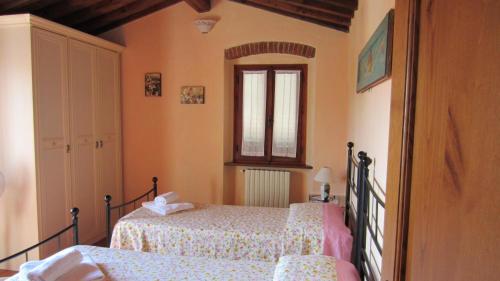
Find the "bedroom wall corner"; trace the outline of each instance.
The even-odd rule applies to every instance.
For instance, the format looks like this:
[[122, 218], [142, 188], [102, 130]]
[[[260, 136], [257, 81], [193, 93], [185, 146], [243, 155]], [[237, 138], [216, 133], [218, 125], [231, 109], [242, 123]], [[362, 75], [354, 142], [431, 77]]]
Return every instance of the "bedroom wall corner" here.
[[348, 91], [349, 110], [348, 117], [348, 140], [354, 142], [354, 150], [356, 155], [358, 151], [365, 150], [374, 161], [370, 170], [371, 176], [376, 178], [385, 192], [386, 180], [388, 151], [390, 110], [392, 79], [387, 80], [363, 93], [356, 93], [357, 68], [359, 54], [377, 27], [390, 9], [394, 8], [395, 0], [372, 1], [366, 0], [360, 0], [358, 8], [352, 22], [349, 36], [348, 75], [349, 86]]

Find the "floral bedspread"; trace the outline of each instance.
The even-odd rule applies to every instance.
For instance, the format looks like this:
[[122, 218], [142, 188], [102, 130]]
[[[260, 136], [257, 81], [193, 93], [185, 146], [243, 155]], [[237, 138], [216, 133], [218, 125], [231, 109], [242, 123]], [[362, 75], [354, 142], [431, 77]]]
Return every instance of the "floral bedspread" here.
[[[165, 256], [158, 254], [105, 248], [90, 246], [76, 246], [75, 248], [85, 254], [89, 255], [103, 272], [107, 281], [175, 281], [192, 280], [249, 281], [260, 280], [265, 281], [267, 280], [272, 281], [276, 264], [271, 262], [253, 261], [240, 261], [221, 259], [213, 259], [201, 257], [187, 257]], [[17, 275], [8, 280], [11, 281], [20, 281]]]
[[185, 211], [165, 216], [158, 215], [144, 208], [140, 208], [120, 219], [114, 228], [111, 243], [111, 248], [116, 248], [159, 253], [171, 255], [190, 256], [267, 261], [278, 261], [279, 257], [288, 254], [321, 254], [323, 250], [322, 212], [321, 204], [311, 203], [291, 204], [290, 209], [280, 208], [216, 205], [196, 205], [195, 209]]
[[338, 279], [336, 265], [336, 259], [332, 257], [316, 255], [302, 256], [292, 255], [294, 256], [285, 256], [280, 259], [276, 267], [274, 274], [274, 281], [334, 281]]
[[298, 204], [290, 204], [290, 211], [286, 226], [285, 235], [283, 242], [284, 251], [282, 255], [321, 255], [323, 252], [323, 238], [324, 234], [323, 229], [323, 213], [322, 204], [314, 203], [302, 203]]

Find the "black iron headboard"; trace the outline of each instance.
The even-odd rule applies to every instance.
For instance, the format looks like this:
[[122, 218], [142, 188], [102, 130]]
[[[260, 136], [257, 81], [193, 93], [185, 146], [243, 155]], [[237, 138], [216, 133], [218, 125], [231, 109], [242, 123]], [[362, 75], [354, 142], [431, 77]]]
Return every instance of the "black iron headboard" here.
[[353, 154], [353, 149], [354, 145], [351, 141], [347, 143], [348, 151], [347, 171], [346, 188], [345, 223], [351, 231], [353, 236], [353, 245], [351, 259], [352, 262], [360, 272], [360, 258], [361, 254], [360, 250], [361, 246], [364, 242], [364, 238], [362, 235], [362, 229], [364, 229], [364, 220], [361, 220], [364, 201], [365, 191], [364, 193], [365, 188], [362, 176], [365, 166], [363, 160], [366, 156], [365, 152], [359, 152], [357, 158]]
[[[360, 274], [362, 280], [375, 281], [380, 274], [378, 267], [373, 264], [374, 257], [373, 250], [380, 258], [382, 254], [383, 235], [379, 225], [380, 214], [385, 208], [385, 201], [380, 197], [379, 193], [383, 193], [377, 181], [373, 180], [379, 191], [376, 191], [369, 179], [369, 167], [372, 163], [372, 159], [368, 157], [366, 152], [360, 151], [357, 158], [353, 155], [353, 150], [354, 144], [350, 141], [347, 145], [348, 149], [346, 191], [345, 224], [351, 229], [354, 239], [352, 253], [352, 261]], [[367, 250], [367, 244], [371, 246]]]
[[25, 256], [25, 260], [28, 261], [28, 252], [56, 238], [60, 239], [60, 236], [67, 231], [72, 229], [73, 237], [73, 245], [79, 245], [78, 220], [79, 209], [75, 207], [70, 210], [72, 217], [72, 224], [66, 227], [55, 234], [42, 241], [23, 250], [0, 260], [0, 264], [8, 261], [24, 254]]
[[[373, 186], [369, 179], [369, 167], [373, 160], [368, 157], [366, 153], [359, 152], [360, 164], [359, 176], [361, 185], [359, 197], [360, 209], [358, 213], [360, 220], [358, 227], [358, 241], [355, 264], [360, 274], [362, 280], [376, 281], [380, 276], [379, 267], [374, 265], [375, 259], [373, 249], [381, 260], [382, 252], [383, 235], [379, 225], [379, 215], [382, 210], [385, 210], [385, 203]], [[374, 184], [378, 185], [378, 181], [374, 180]], [[378, 187], [380, 193], [382, 191], [379, 185]], [[367, 244], [371, 245], [367, 250]]]
[[352, 155], [353, 151], [354, 144], [352, 142], [348, 142], [347, 145], [348, 149], [347, 170], [346, 186], [345, 209], [346, 216], [345, 217], [345, 224], [349, 227], [351, 213], [349, 212], [353, 211], [351, 204], [351, 190], [356, 196], [357, 194], [356, 185], [354, 179], [355, 169], [357, 169], [357, 163], [355, 163]]
[[350, 142], [347, 144], [348, 148], [347, 175], [346, 184], [345, 216], [345, 223], [351, 231], [354, 239], [353, 240], [352, 257], [351, 261], [355, 264], [358, 259], [359, 253], [359, 249], [361, 242], [361, 237], [358, 235], [362, 226], [363, 221], [358, 219], [361, 215], [362, 203], [361, 197], [362, 193], [362, 184], [360, 174], [361, 169], [363, 168], [360, 163], [362, 158], [359, 158], [365, 154], [361, 151], [358, 155], [358, 161], [353, 154], [354, 143]]
[[118, 218], [122, 217], [125, 213], [127, 206], [132, 205], [133, 209], [137, 209], [137, 202], [144, 198], [148, 201], [151, 193], [153, 196], [153, 200], [158, 194], [158, 180], [157, 176], [152, 178], [153, 183], [153, 187], [143, 194], [129, 201], [119, 205], [115, 206], [111, 206], [112, 195], [105, 195], [104, 199], [105, 201], [106, 223], [106, 239], [109, 246], [111, 239], [111, 211], [118, 209]]

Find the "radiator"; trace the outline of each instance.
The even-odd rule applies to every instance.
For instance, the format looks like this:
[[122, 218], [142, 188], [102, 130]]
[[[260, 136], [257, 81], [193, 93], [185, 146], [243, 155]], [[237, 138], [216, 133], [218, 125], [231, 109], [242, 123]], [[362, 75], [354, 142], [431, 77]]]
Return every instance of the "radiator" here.
[[280, 207], [285, 208], [289, 207], [290, 171], [268, 170], [247, 169], [249, 170], [245, 170], [245, 205], [250, 206]]

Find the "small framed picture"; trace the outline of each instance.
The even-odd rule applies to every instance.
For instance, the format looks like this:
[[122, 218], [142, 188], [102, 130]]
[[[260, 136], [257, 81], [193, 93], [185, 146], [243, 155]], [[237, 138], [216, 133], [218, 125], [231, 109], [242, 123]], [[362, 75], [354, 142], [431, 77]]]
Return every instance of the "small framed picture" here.
[[161, 87], [161, 73], [146, 73], [145, 76], [145, 96], [148, 97], [160, 97], [162, 96]]
[[205, 102], [205, 95], [204, 90], [206, 89], [202, 86], [185, 86], [181, 88], [181, 104], [204, 104]]

